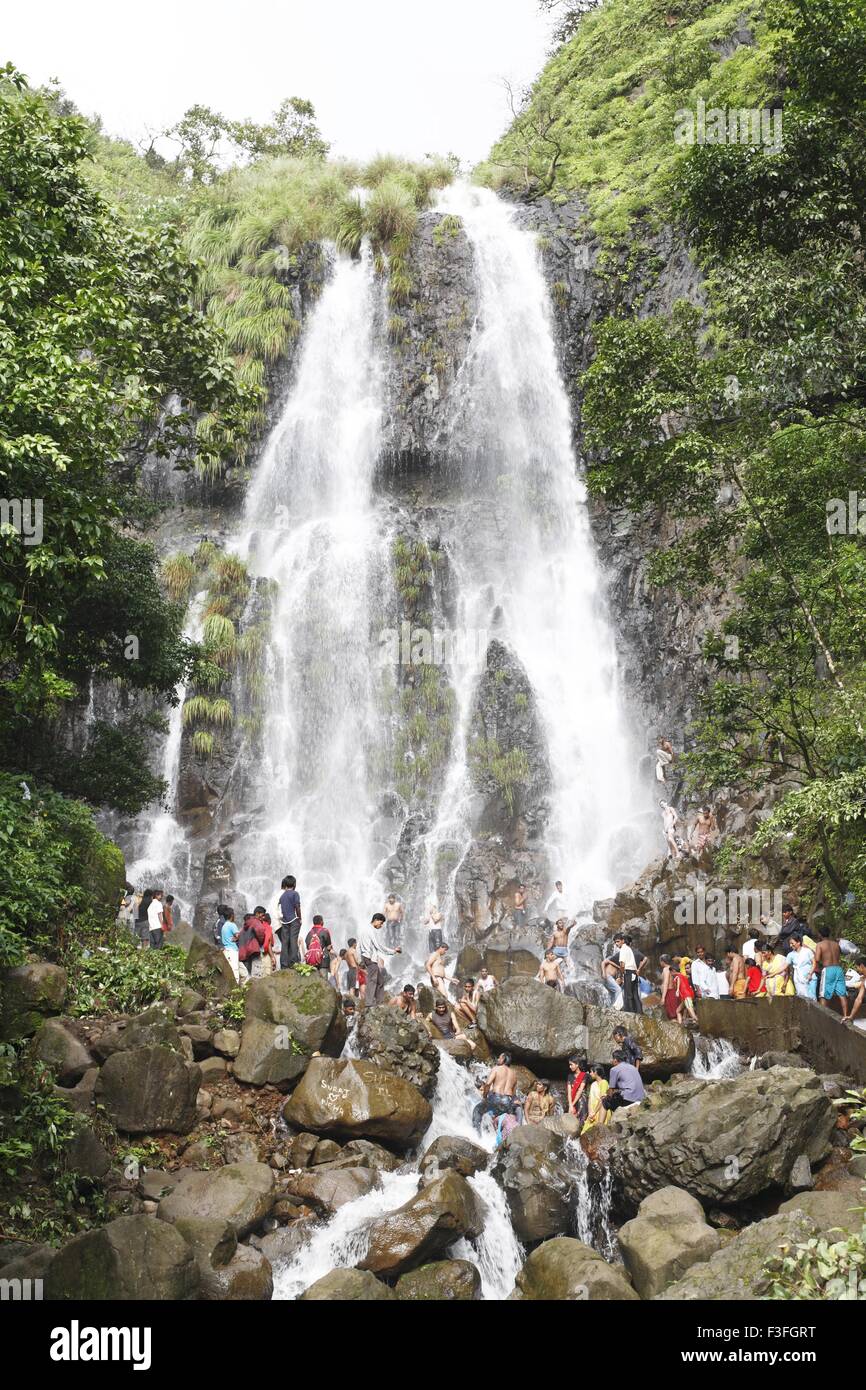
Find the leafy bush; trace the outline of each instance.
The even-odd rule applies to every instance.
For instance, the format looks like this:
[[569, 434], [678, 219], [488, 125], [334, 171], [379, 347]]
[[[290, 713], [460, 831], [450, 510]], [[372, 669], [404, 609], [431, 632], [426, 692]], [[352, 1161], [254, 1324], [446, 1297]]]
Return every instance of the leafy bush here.
[[860, 1232], [832, 1243], [824, 1236], [799, 1244], [790, 1252], [768, 1261], [764, 1268], [764, 1274], [771, 1282], [767, 1297], [774, 1300], [813, 1301], [828, 1299], [847, 1301], [866, 1300], [866, 1222]]
[[70, 974], [66, 1008], [72, 1016], [89, 1016], [107, 1013], [135, 1013], [162, 999], [179, 996], [186, 985], [184, 973], [186, 954], [181, 948], [169, 944], [170, 936], [161, 950], [141, 950], [137, 941], [126, 927], [116, 924], [107, 932], [88, 931], [77, 940], [63, 960]]
[[30, 953], [57, 958], [71, 939], [78, 939], [90, 925], [98, 932], [109, 928], [115, 917], [124, 884], [124, 865], [120, 850], [97, 831], [88, 807], [20, 777], [0, 772], [0, 967], [21, 964]]

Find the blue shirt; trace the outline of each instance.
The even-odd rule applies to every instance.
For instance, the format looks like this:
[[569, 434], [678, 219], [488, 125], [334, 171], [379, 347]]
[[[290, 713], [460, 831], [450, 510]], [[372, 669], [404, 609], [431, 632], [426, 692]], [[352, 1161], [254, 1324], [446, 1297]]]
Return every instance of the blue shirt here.
[[299, 893], [294, 889], [287, 889], [282, 892], [279, 902], [281, 918], [284, 922], [291, 922], [300, 916], [301, 907]]
[[609, 1081], [610, 1087], [618, 1090], [625, 1102], [630, 1103], [642, 1101], [646, 1094], [640, 1074], [634, 1066], [628, 1063], [618, 1063], [611, 1070]]
[[238, 951], [238, 946], [235, 936], [238, 931], [237, 924], [232, 920], [226, 919], [223, 924], [221, 931], [221, 937], [223, 948], [229, 950]]

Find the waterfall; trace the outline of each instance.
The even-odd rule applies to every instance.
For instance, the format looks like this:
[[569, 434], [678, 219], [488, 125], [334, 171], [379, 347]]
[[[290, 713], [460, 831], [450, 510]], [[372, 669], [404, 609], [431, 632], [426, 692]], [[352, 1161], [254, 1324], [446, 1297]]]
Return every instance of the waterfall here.
[[276, 886], [288, 871], [297, 876], [308, 914], [319, 909], [335, 922], [341, 937], [360, 925], [381, 898], [371, 873], [383, 850], [373, 840], [377, 790], [376, 755], [381, 739], [381, 672], [375, 661], [382, 622], [377, 599], [389, 568], [389, 539], [371, 487], [378, 453], [382, 406], [381, 364], [374, 330], [379, 292], [369, 254], [356, 261], [340, 257], [307, 323], [296, 375], [249, 492], [243, 533], [236, 544], [254, 574], [277, 583], [264, 668], [266, 686], [260, 748], [247, 768], [244, 797], [252, 823], [233, 848], [238, 888], [248, 901], [273, 902]]
[[566, 1157], [573, 1176], [574, 1186], [574, 1222], [577, 1237], [587, 1245], [595, 1249], [607, 1260], [614, 1261], [620, 1259], [616, 1235], [611, 1219], [612, 1191], [613, 1182], [612, 1171], [608, 1167], [599, 1181], [593, 1181], [590, 1176], [588, 1158], [578, 1140], [567, 1140], [566, 1145]]
[[[177, 703], [171, 708], [167, 736], [164, 743], [161, 775], [167, 787], [164, 802], [147, 815], [147, 824], [139, 854], [127, 867], [127, 880], [137, 887], [162, 886], [164, 882], [180, 903], [181, 915], [191, 920], [198, 885], [192, 882], [190, 847], [184, 831], [175, 818], [183, 727], [183, 708], [187, 687], [186, 680], [176, 686]], [[192, 642], [201, 640], [203, 622], [202, 615], [206, 592], [196, 594], [189, 606], [182, 636]]]
[[708, 1080], [717, 1080], [735, 1077], [743, 1071], [743, 1061], [737, 1048], [727, 1039], [705, 1037], [699, 1034], [695, 1039], [695, 1055], [691, 1070], [693, 1076]]
[[445, 1050], [440, 1050], [440, 1063], [435, 1091], [432, 1103], [433, 1119], [424, 1137], [422, 1148], [426, 1150], [435, 1139], [444, 1136], [465, 1138], [484, 1148], [493, 1149], [493, 1129], [486, 1126], [481, 1135], [472, 1126], [471, 1118], [473, 1107], [480, 1101], [480, 1094], [475, 1085], [475, 1071], [487, 1072], [484, 1068], [460, 1066]]
[[[574, 456], [569, 405], [557, 362], [551, 307], [533, 235], [519, 227], [515, 212], [489, 191], [457, 184], [441, 193], [440, 209], [459, 216], [474, 253], [479, 314], [467, 358], [461, 370], [453, 418], [446, 424], [452, 456], [459, 461], [461, 510], [470, 521], [452, 540], [464, 622], [473, 630], [488, 630], [510, 647], [526, 671], [537, 700], [547, 742], [553, 783], [547, 847], [551, 864], [575, 909], [613, 891], [640, 862], [642, 795], [636, 788], [636, 761], [630, 749], [618, 686], [617, 659], [587, 514], [586, 493]], [[428, 865], [432, 866], [439, 843], [467, 838], [467, 829], [454, 823], [469, 804], [465, 721], [480, 668], [458, 672], [458, 706], [464, 715], [435, 830], [428, 844]]]

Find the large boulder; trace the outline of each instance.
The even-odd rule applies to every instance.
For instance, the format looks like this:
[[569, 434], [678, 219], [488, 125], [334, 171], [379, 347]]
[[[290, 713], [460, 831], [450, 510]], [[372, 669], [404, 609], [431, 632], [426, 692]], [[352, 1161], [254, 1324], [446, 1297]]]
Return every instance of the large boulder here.
[[429, 1099], [433, 1097], [440, 1061], [439, 1050], [420, 1021], [410, 1019], [398, 1009], [387, 1005], [379, 1005], [362, 1011], [356, 1030], [355, 1042], [358, 1052], [381, 1068], [412, 1083]]
[[802, 1070], [777, 1068], [768, 1072], [750, 1071], [730, 1080], [708, 1081], [690, 1078], [652, 1089], [649, 1100], [638, 1107], [616, 1114], [617, 1122], [587, 1136], [587, 1148], [597, 1159], [605, 1153], [616, 1177], [625, 1203], [634, 1207], [648, 1194], [667, 1186], [683, 1186], [706, 1205], [733, 1206], [775, 1187], [784, 1188], [796, 1158], [805, 1152], [813, 1165], [827, 1154], [836, 1114], [816, 1075]]
[[331, 1302], [354, 1301], [395, 1301], [397, 1297], [396, 1293], [372, 1274], [358, 1269], [348, 1269], [340, 1268], [332, 1271], [318, 1280], [301, 1294], [300, 1301], [313, 1301], [318, 1300]]
[[765, 1262], [787, 1252], [792, 1245], [808, 1240], [821, 1233], [815, 1223], [799, 1209], [778, 1214], [748, 1226], [707, 1261], [693, 1266], [683, 1278], [672, 1284], [656, 1296], [657, 1300], [670, 1301], [736, 1300], [745, 1301], [764, 1298], [769, 1292], [771, 1281], [763, 1274]]
[[862, 1183], [852, 1182], [838, 1189], [804, 1191], [782, 1203], [779, 1209], [780, 1214], [797, 1211], [802, 1212], [818, 1226], [825, 1238], [832, 1241], [845, 1239], [848, 1235], [861, 1232], [863, 1221]]
[[396, 1275], [441, 1256], [460, 1237], [474, 1238], [481, 1234], [484, 1223], [483, 1208], [467, 1181], [454, 1171], [448, 1171], [442, 1177], [426, 1186], [400, 1208], [374, 1220], [369, 1227], [367, 1252], [358, 1267], [384, 1277]]
[[77, 1236], [60, 1250], [47, 1271], [44, 1292], [48, 1300], [81, 1302], [98, 1301], [187, 1300], [197, 1297], [199, 1290], [199, 1272], [193, 1251], [181, 1235], [171, 1227], [144, 1215], [122, 1216], [102, 1228], [89, 1231]]
[[402, 1149], [417, 1143], [433, 1119], [430, 1104], [412, 1084], [366, 1061], [322, 1057], [312, 1059], [303, 1077], [283, 1110], [285, 1120], [294, 1127], [325, 1135], [353, 1139], [362, 1137], [378, 1139]]
[[719, 1233], [707, 1224], [700, 1202], [688, 1193], [676, 1187], [665, 1187], [645, 1198], [636, 1217], [622, 1226], [618, 1232], [618, 1241], [625, 1265], [641, 1298], [652, 1298], [676, 1280], [681, 1278], [692, 1265], [709, 1260], [720, 1247]]
[[302, 1169], [289, 1175], [282, 1186], [283, 1193], [300, 1199], [318, 1214], [329, 1216], [341, 1207], [373, 1190], [380, 1182], [378, 1171], [374, 1168], [323, 1165], [313, 1168]]
[[273, 1171], [266, 1165], [259, 1163], [240, 1163], [227, 1165], [212, 1171], [186, 1170], [170, 1194], [160, 1201], [157, 1214], [161, 1220], [170, 1223], [191, 1219], [231, 1223], [239, 1237], [246, 1235], [261, 1223], [270, 1213], [277, 1196]]
[[232, 993], [237, 986], [233, 971], [222, 950], [214, 944], [196, 935], [192, 940], [188, 950], [185, 965], [185, 976], [192, 986], [200, 986], [206, 995], [211, 996], [224, 997]]
[[405, 1301], [472, 1301], [481, 1299], [481, 1276], [476, 1266], [467, 1260], [444, 1260], [425, 1265], [404, 1275], [397, 1281], [396, 1290], [398, 1299]]
[[181, 1054], [166, 1046], [159, 1045], [121, 1051], [110, 1056], [100, 1071], [95, 1090], [96, 1098], [104, 1107], [117, 1129], [127, 1133], [175, 1132], [188, 1133], [196, 1122], [196, 1101], [201, 1082], [201, 1073], [197, 1064], [187, 1062]]
[[0, 1040], [12, 1040], [32, 1035], [46, 1018], [61, 1011], [67, 992], [67, 971], [62, 967], [49, 962], [37, 961], [12, 968], [5, 973], [0, 988]]
[[238, 1080], [258, 1085], [291, 1083], [304, 1073], [314, 1052], [333, 1057], [339, 1056], [346, 1038], [346, 1026], [338, 994], [317, 975], [304, 976], [292, 969], [251, 982], [245, 993], [245, 1015], [240, 1048], [234, 1063], [234, 1075]]
[[498, 1150], [491, 1170], [494, 1177], [504, 1190], [515, 1233], [521, 1241], [528, 1244], [545, 1240], [567, 1232], [571, 1225], [572, 1180], [564, 1161], [564, 1139], [540, 1126], [527, 1125], [516, 1128]]
[[621, 1267], [609, 1264], [595, 1251], [576, 1238], [564, 1237], [547, 1241], [531, 1253], [516, 1278], [516, 1286], [510, 1297], [517, 1301], [637, 1301], [639, 1297]]
[[44, 1064], [61, 1086], [73, 1087], [94, 1064], [93, 1056], [78, 1035], [71, 1021], [58, 1018], [48, 1018], [41, 1024], [30, 1045], [30, 1054]]
[[451, 1136], [442, 1136], [432, 1142], [422, 1156], [419, 1166], [419, 1171], [424, 1182], [435, 1180], [446, 1170], [453, 1169], [465, 1177], [471, 1177], [477, 1172], [486, 1169], [490, 1156], [487, 1151], [471, 1141], [461, 1137]]
[[180, 1035], [173, 1018], [163, 1006], [155, 1004], [134, 1018], [122, 1018], [115, 1021], [102, 1031], [92, 1045], [95, 1056], [102, 1063], [117, 1052], [148, 1046], [165, 1046], [177, 1051], [180, 1049]]
[[615, 1045], [611, 1036], [615, 1025], [623, 1021], [644, 1052], [643, 1074], [650, 1079], [688, 1070], [694, 1055], [694, 1044], [687, 1031], [675, 1023], [646, 1015], [623, 1015], [548, 988], [532, 978], [515, 977], [483, 997], [479, 1007], [478, 1024], [494, 1050], [506, 1049], [516, 1058], [539, 1066], [542, 1072], [564, 1071], [569, 1057], [576, 1053], [594, 1061], [608, 1063]]

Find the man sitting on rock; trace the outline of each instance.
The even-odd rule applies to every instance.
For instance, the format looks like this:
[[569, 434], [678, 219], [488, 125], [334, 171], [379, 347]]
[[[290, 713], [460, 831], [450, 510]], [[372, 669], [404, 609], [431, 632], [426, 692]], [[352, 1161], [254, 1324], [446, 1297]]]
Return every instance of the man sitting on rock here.
[[402, 991], [388, 1001], [391, 1007], [396, 1007], [407, 1016], [414, 1019], [417, 1015], [417, 1001], [415, 995], [415, 988], [412, 984], [408, 984], [403, 987]]
[[469, 978], [463, 981], [463, 993], [455, 1007], [455, 1013], [462, 1022], [471, 1026], [476, 1023], [477, 1007], [475, 1000], [475, 982], [473, 978]]
[[641, 1076], [637, 1068], [628, 1062], [624, 1050], [615, 1050], [612, 1055], [614, 1064], [610, 1073], [608, 1092], [603, 1101], [604, 1108], [610, 1110], [638, 1103], [645, 1099], [646, 1093]]
[[490, 1114], [496, 1117], [503, 1114], [513, 1114], [515, 1110], [515, 1095], [517, 1087], [517, 1076], [511, 1065], [511, 1059], [508, 1053], [503, 1052], [498, 1057], [485, 1082], [480, 1087], [483, 1099], [474, 1107], [472, 1117], [473, 1126], [480, 1132], [481, 1122], [485, 1115]]
[[478, 980], [476, 984], [473, 999], [477, 1011], [480, 1002], [484, 995], [496, 990], [497, 984], [496, 980], [490, 973], [487, 966], [482, 966], [480, 971]]
[[427, 1031], [434, 1040], [452, 1041], [457, 1040], [465, 1041], [474, 1053], [477, 1044], [463, 1032], [456, 1016], [444, 999], [438, 998], [434, 1006], [434, 1010], [422, 1020]]

